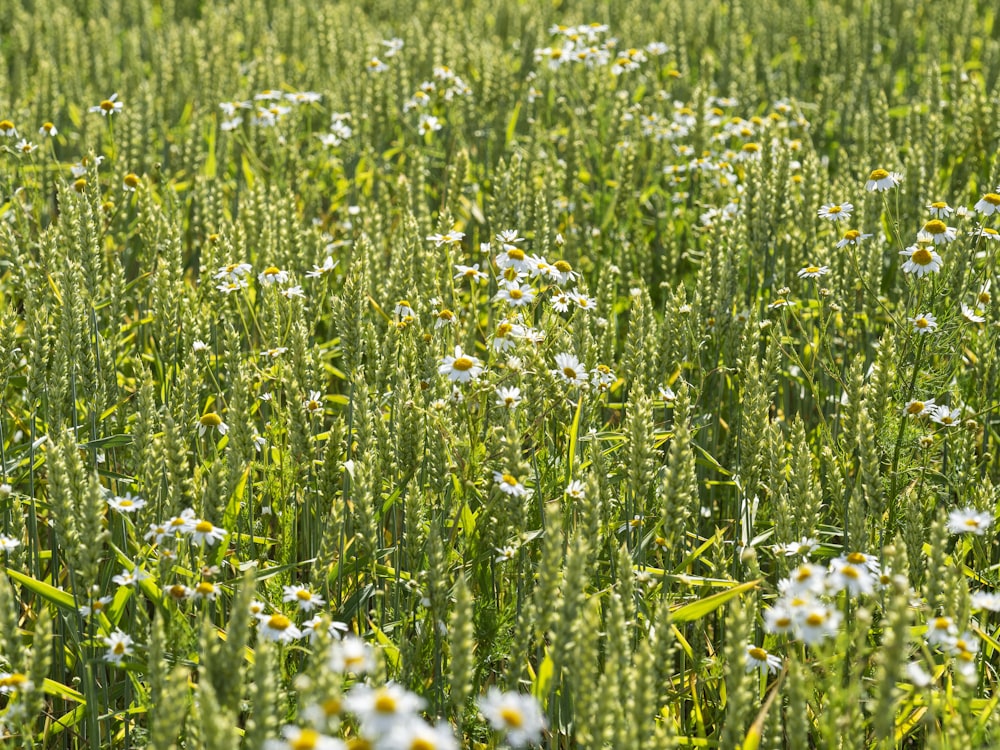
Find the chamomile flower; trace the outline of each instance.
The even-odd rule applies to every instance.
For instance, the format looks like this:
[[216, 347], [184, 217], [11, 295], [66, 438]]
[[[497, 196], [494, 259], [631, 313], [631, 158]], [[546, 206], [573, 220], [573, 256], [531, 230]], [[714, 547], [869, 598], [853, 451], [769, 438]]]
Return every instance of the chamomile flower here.
[[327, 255], [322, 265], [314, 265], [313, 270], [305, 274], [307, 278], [318, 278], [332, 272], [339, 261], [335, 262], [332, 257], [332, 256]]
[[929, 313], [924, 313], [908, 319], [912, 323], [914, 331], [921, 334], [925, 334], [932, 333], [937, 327], [937, 323], [933, 314]]
[[969, 533], [980, 536], [984, 535], [992, 524], [994, 519], [991, 513], [984, 511], [979, 511], [973, 508], [963, 508], [950, 511], [947, 523], [947, 530], [953, 534]]
[[1000, 212], [1000, 191], [985, 194], [973, 207], [981, 216], [989, 216], [994, 214]]
[[322, 597], [313, 593], [306, 588], [300, 585], [283, 586], [283, 601], [296, 604], [302, 611], [307, 613], [324, 605], [325, 601]]
[[932, 645], [947, 644], [957, 633], [957, 629], [953, 619], [946, 616], [939, 616], [929, 620], [927, 624], [927, 629], [925, 635], [925, 639], [928, 644]]
[[853, 597], [863, 594], [868, 595], [874, 593], [875, 579], [871, 572], [865, 566], [851, 562], [845, 557], [839, 557], [831, 561], [827, 578], [828, 587], [833, 591], [841, 591], [846, 589]]
[[3, 118], [0, 122], [0, 135], [10, 138], [18, 137], [17, 129], [12, 121]]
[[240, 263], [232, 263], [222, 267], [217, 270], [213, 277], [216, 280], [228, 281], [228, 282], [244, 280], [244, 278], [252, 273], [253, 269], [249, 263], [242, 262]]
[[826, 587], [826, 572], [819, 566], [806, 561], [791, 571], [788, 577], [779, 581], [779, 589], [783, 595], [794, 597], [814, 596], [823, 593]]
[[836, 248], [842, 248], [851, 245], [860, 245], [861, 242], [872, 237], [872, 234], [868, 233], [862, 233], [858, 230], [854, 229], [850, 229], [845, 232], [841, 240], [836, 243]]
[[283, 284], [287, 282], [289, 278], [288, 272], [272, 265], [267, 267], [257, 276], [260, 283], [266, 286], [278, 284]]
[[96, 113], [106, 117], [109, 117], [122, 111], [123, 107], [123, 103], [117, 100], [118, 94], [114, 93], [107, 99], [103, 100], [97, 105], [90, 107], [88, 111], [91, 113]]
[[131, 586], [150, 577], [150, 574], [138, 567], [134, 567], [132, 571], [123, 568], [123, 572], [112, 577], [112, 582], [120, 586]]
[[370, 73], [374, 74], [381, 73], [389, 69], [388, 65], [376, 57], [372, 57], [366, 64], [366, 70]]
[[107, 499], [108, 505], [113, 509], [122, 514], [131, 514], [140, 510], [146, 506], [146, 501], [139, 497], [133, 496], [131, 492], [126, 492], [125, 497], [115, 496]]
[[493, 476], [494, 481], [502, 493], [515, 497], [524, 497], [530, 494], [530, 490], [523, 485], [515, 476], [509, 473], [494, 471]]
[[42, 125], [38, 131], [38, 135], [49, 137], [54, 137], [58, 134], [58, 130], [54, 123], [46, 121]]
[[499, 563], [504, 562], [511, 561], [515, 558], [518, 551], [516, 547], [508, 545], [501, 548], [495, 549], [496, 553], [495, 562]]
[[545, 718], [536, 699], [530, 696], [512, 692], [502, 692], [495, 687], [491, 687], [485, 696], [479, 699], [479, 710], [494, 729], [505, 733], [507, 742], [513, 747], [518, 748], [541, 741], [546, 725]]
[[765, 629], [768, 633], [777, 634], [789, 634], [793, 632], [795, 623], [792, 610], [785, 601], [780, 600], [773, 606], [763, 611], [764, 625]]
[[141, 178], [134, 173], [129, 172], [123, 177], [122, 184], [123, 189], [127, 192], [135, 192], [141, 183]]
[[944, 219], [954, 213], [954, 209], [945, 202], [938, 201], [928, 204], [926, 207], [933, 218]]
[[905, 257], [906, 261], [902, 267], [903, 273], [914, 274], [919, 278], [931, 273], [935, 273], [940, 271], [943, 261], [940, 255], [925, 244], [911, 246], [900, 252], [901, 256]]
[[993, 242], [1000, 242], [1000, 231], [989, 227], [980, 226], [972, 230], [972, 235]]
[[283, 740], [271, 738], [265, 741], [263, 750], [346, 750], [347, 746], [342, 740], [325, 735], [310, 727], [299, 727], [292, 725], [287, 725], [282, 728]]
[[519, 387], [498, 387], [496, 391], [496, 404], [504, 408], [513, 410], [522, 402], [521, 393]]
[[89, 617], [102, 611], [106, 606], [112, 602], [113, 597], [108, 595], [94, 599], [91, 599], [90, 604], [79, 606], [79, 613], [84, 617]]
[[454, 356], [445, 356], [439, 363], [438, 372], [442, 375], [446, 375], [450, 381], [464, 383], [475, 381], [482, 373], [484, 369], [481, 362], [478, 358], [464, 353], [460, 346], [455, 346]]
[[746, 645], [746, 664], [745, 669], [747, 673], [751, 672], [756, 669], [764, 669], [771, 674], [775, 674], [782, 667], [782, 659], [776, 655], [770, 653], [761, 647], [750, 644]]
[[949, 409], [948, 405], [940, 404], [935, 407], [934, 411], [930, 413], [931, 420], [946, 427], [950, 427], [957, 426], [960, 421], [962, 412], [961, 408]]
[[979, 611], [1000, 612], [1000, 597], [997, 593], [984, 591], [977, 591], [971, 595], [971, 605], [973, 609]]
[[201, 417], [196, 424], [198, 428], [199, 437], [204, 436], [206, 432], [213, 429], [223, 436], [227, 434], [229, 427], [216, 412], [208, 412]]
[[453, 311], [447, 308], [443, 308], [436, 313], [435, 314], [435, 329], [445, 328], [444, 327], [457, 325], [458, 319]]
[[963, 303], [961, 306], [961, 312], [963, 317], [969, 322], [975, 324], [979, 324], [985, 322], [985, 317], [977, 312], [976, 310]]
[[0, 534], [0, 552], [11, 552], [22, 544], [19, 539], [4, 534]]
[[906, 403], [903, 408], [903, 413], [908, 416], [926, 416], [931, 414], [936, 407], [935, 399], [929, 399], [925, 401], [919, 400], [911, 400]]
[[570, 296], [572, 300], [578, 309], [591, 310], [596, 309], [596, 299], [583, 293], [577, 293]]
[[376, 665], [374, 651], [368, 643], [359, 637], [349, 633], [342, 640], [333, 642], [330, 647], [328, 662], [329, 669], [338, 674], [349, 674], [360, 675], [374, 670]]
[[902, 180], [903, 176], [900, 173], [892, 172], [879, 168], [871, 172], [864, 188], [870, 192], [884, 192], [889, 190], [898, 185]]
[[929, 241], [935, 244], [945, 244], [954, 241], [957, 237], [957, 229], [946, 225], [941, 219], [930, 219], [918, 233], [918, 242], [925, 241]]
[[398, 723], [416, 718], [426, 703], [423, 699], [397, 684], [391, 682], [379, 687], [373, 687], [360, 683], [355, 685], [344, 698], [343, 708], [357, 716], [364, 733], [378, 736], [386, 734]]
[[476, 263], [471, 266], [456, 264], [455, 267], [456, 272], [454, 278], [457, 280], [467, 279], [473, 282], [486, 283], [489, 279], [489, 275], [480, 270], [480, 264]]
[[214, 526], [210, 521], [204, 520], [199, 520], [191, 526], [189, 532], [192, 542], [196, 544], [205, 544], [212, 546], [226, 537], [227, 533], [224, 529]]
[[459, 745], [455, 738], [449, 725], [445, 721], [433, 726], [415, 716], [410, 718], [402, 719], [394, 724], [385, 736], [380, 737], [378, 747], [382, 750], [459, 750]]
[[826, 204], [822, 205], [818, 212], [819, 217], [830, 221], [837, 222], [849, 220], [854, 207], [851, 203], [847, 202], [841, 204]]
[[15, 145], [15, 149], [25, 154], [29, 154], [38, 149], [37, 145], [22, 138]]
[[108, 650], [103, 658], [110, 663], [120, 663], [124, 658], [133, 654], [132, 646], [135, 642], [130, 636], [119, 629], [117, 629], [108, 636], [103, 638], [104, 643]]
[[203, 600], [208, 601], [214, 601], [218, 595], [219, 589], [212, 581], [202, 580], [190, 591], [190, 598], [199, 601]]
[[258, 616], [258, 635], [266, 640], [288, 643], [303, 637], [302, 631], [292, 623], [288, 617], [280, 613], [275, 613], [270, 615], [262, 614]]
[[425, 136], [436, 131], [440, 131], [443, 127], [439, 118], [425, 113], [420, 115], [418, 126], [418, 131], [421, 136]]
[[819, 603], [815, 603], [810, 606], [805, 607], [796, 622], [796, 635], [809, 646], [836, 635], [842, 619], [841, 612]]
[[453, 230], [442, 234], [433, 234], [426, 237], [427, 241], [434, 242], [436, 248], [445, 245], [457, 245], [461, 243], [465, 236], [463, 232]]
[[573, 385], [581, 386], [588, 382], [588, 374], [583, 365], [574, 354], [564, 352], [556, 355], [555, 360], [556, 369], [552, 373], [565, 381]]
[[823, 275], [829, 273], [830, 269], [828, 266], [818, 266], [813, 265], [800, 269], [797, 273], [798, 278], [819, 278]]

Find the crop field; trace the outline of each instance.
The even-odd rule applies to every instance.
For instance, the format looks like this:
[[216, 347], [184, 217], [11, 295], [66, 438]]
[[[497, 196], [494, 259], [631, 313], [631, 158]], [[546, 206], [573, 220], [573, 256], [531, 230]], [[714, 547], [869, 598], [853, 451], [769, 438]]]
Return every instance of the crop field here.
[[1000, 748], [1000, 279], [1000, 17], [992, 0], [548, 0], [364, 0], [6, 0], [0, 3], [0, 746], [177, 750], [813, 749]]

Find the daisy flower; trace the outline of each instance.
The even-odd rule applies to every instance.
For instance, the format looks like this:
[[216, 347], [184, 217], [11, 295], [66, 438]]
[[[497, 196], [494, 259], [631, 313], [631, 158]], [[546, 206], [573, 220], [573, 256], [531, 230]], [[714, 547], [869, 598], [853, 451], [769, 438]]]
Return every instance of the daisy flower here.
[[455, 346], [454, 356], [446, 356], [440, 361], [438, 369], [439, 374], [448, 376], [449, 381], [465, 383], [474, 381], [482, 374], [484, 367], [479, 359], [463, 352], [460, 346]]
[[0, 534], [0, 551], [5, 552], [10, 552], [22, 544], [19, 539], [2, 534]]
[[830, 268], [827, 266], [816, 266], [812, 265], [801, 269], [797, 273], [798, 278], [818, 278], [830, 272]]
[[524, 497], [531, 493], [516, 477], [509, 473], [504, 473], [493, 471], [493, 477], [494, 481], [502, 492], [513, 497]]
[[895, 172], [889, 172], [880, 168], [871, 172], [865, 186], [866, 190], [873, 192], [882, 192], [887, 191], [898, 185], [904, 177], [900, 174]]
[[135, 643], [130, 636], [119, 629], [117, 629], [108, 636], [103, 638], [104, 643], [108, 650], [104, 657], [106, 661], [113, 663], [120, 663], [126, 656], [130, 656], [133, 652], [131, 646]]
[[261, 284], [266, 285], [283, 284], [287, 282], [289, 278], [288, 272], [272, 265], [267, 267], [258, 275], [258, 279]]
[[339, 261], [335, 262], [332, 257], [332, 256], [327, 255], [322, 265], [314, 265], [313, 270], [305, 274], [307, 278], [318, 278], [333, 271], [333, 270]]
[[938, 253], [924, 244], [911, 246], [898, 253], [907, 259], [901, 268], [906, 273], [913, 273], [919, 278], [931, 273], [940, 271], [943, 261]]
[[974, 205], [974, 209], [982, 215], [987, 216], [1000, 212], [1000, 193], [995, 193], [991, 192], [986, 194]]
[[578, 293], [571, 296], [571, 299], [578, 308], [588, 310], [593, 310], [596, 306], [596, 299], [585, 294]]
[[201, 600], [214, 601], [219, 593], [218, 587], [212, 582], [203, 580], [198, 583], [190, 593], [190, 598], [197, 600]]
[[328, 667], [337, 674], [351, 674], [360, 675], [374, 670], [376, 665], [374, 652], [372, 648], [366, 641], [355, 635], [349, 634], [342, 639], [331, 644], [328, 660]]
[[489, 279], [489, 275], [479, 269], [480, 263], [476, 263], [471, 266], [456, 264], [455, 267], [456, 273], [453, 277], [457, 280], [468, 279], [474, 282], [486, 283]]
[[820, 604], [815, 604], [804, 609], [802, 617], [796, 622], [796, 632], [799, 638], [808, 645], [813, 645], [827, 638], [835, 636], [843, 616], [839, 611]]
[[961, 311], [964, 318], [971, 323], [977, 324], [985, 322], [985, 317], [981, 315], [974, 309], [963, 303], [961, 306]]
[[302, 728], [292, 725], [286, 725], [281, 729], [284, 740], [268, 739], [264, 745], [265, 750], [346, 750], [347, 746], [342, 740], [324, 735], [311, 728]]
[[555, 360], [556, 368], [553, 373], [569, 383], [579, 386], [588, 383], [588, 376], [587, 372], [582, 364], [574, 354], [564, 352], [556, 355]]
[[136, 566], [131, 572], [127, 569], [123, 569], [122, 573], [112, 577], [112, 582], [120, 586], [130, 586], [149, 578], [150, 574]]
[[180, 603], [192, 597], [193, 593], [192, 589], [182, 584], [176, 584], [167, 588], [165, 591], [175, 602]]
[[497, 554], [494, 561], [498, 563], [512, 561], [515, 557], [517, 553], [517, 548], [509, 545], [495, 550]]
[[38, 149], [37, 145], [30, 142], [23, 138], [15, 144], [15, 149], [25, 154], [29, 154]]
[[456, 245], [461, 243], [465, 236], [465, 232], [456, 231], [452, 230], [443, 234], [433, 234], [426, 237], [426, 240], [435, 243], [435, 247], [440, 247], [443, 245]]
[[451, 325], [456, 325], [458, 320], [453, 311], [444, 308], [435, 313], [435, 329], [439, 329]]
[[116, 496], [107, 499], [108, 506], [120, 513], [127, 514], [135, 513], [146, 506], [146, 501], [140, 497], [134, 496], [128, 491], [124, 497]]
[[221, 417], [216, 412], [208, 412], [201, 417], [196, 424], [197, 424], [199, 435], [200, 437], [205, 435], [206, 431], [213, 429], [217, 430], [219, 434], [224, 436], [228, 431], [228, 425], [222, 421]]
[[389, 66], [376, 57], [372, 57], [366, 64], [367, 71], [374, 74], [383, 72], [389, 69]]
[[822, 205], [818, 212], [819, 217], [830, 221], [837, 222], [849, 220], [854, 207], [851, 203], [844, 203], [842, 204], [826, 204]]
[[43, 123], [39, 129], [38, 134], [43, 136], [54, 137], [58, 134], [58, 130], [54, 124], [54, 123], [48, 121]]
[[283, 601], [297, 604], [300, 609], [305, 612], [309, 612], [325, 604], [325, 600], [318, 595], [311, 592], [306, 588], [300, 585], [283, 586]]
[[773, 606], [763, 611], [764, 625], [765, 629], [768, 633], [777, 634], [788, 634], [792, 632], [795, 624], [792, 612], [786, 602], [780, 600]]
[[939, 219], [930, 219], [918, 233], [918, 242], [923, 241], [932, 241], [935, 245], [940, 244], [944, 244], [954, 241], [957, 237], [957, 228], [948, 226]]
[[581, 480], [572, 480], [563, 492], [568, 497], [574, 500], [583, 500], [586, 496], [586, 490], [585, 486]]
[[302, 631], [294, 625], [288, 617], [279, 613], [269, 615], [263, 614], [258, 616], [258, 634], [266, 640], [288, 643], [303, 637]]
[[866, 567], [852, 563], [846, 558], [841, 557], [831, 561], [827, 578], [828, 585], [832, 591], [841, 591], [846, 589], [853, 597], [863, 594], [868, 595], [874, 593], [875, 579]]
[[413, 717], [401, 720], [392, 726], [388, 733], [380, 739], [378, 747], [387, 750], [459, 750], [459, 745], [455, 738], [449, 725], [445, 721], [433, 726], [418, 717]]
[[495, 730], [505, 732], [507, 742], [515, 748], [537, 743], [541, 740], [546, 724], [545, 718], [536, 699], [530, 696], [512, 692], [502, 692], [495, 687], [491, 687], [485, 696], [480, 699], [478, 704], [481, 712]]
[[746, 645], [746, 672], [748, 673], [756, 669], [765, 669], [771, 674], [775, 674], [782, 667], [782, 659], [776, 655], [770, 653], [761, 647], [750, 644]]
[[841, 239], [836, 245], [837, 248], [842, 248], [849, 245], [860, 245], [861, 242], [872, 237], [872, 234], [868, 233], [862, 233], [858, 230], [852, 229], [846, 231]]
[[97, 113], [107, 117], [119, 113], [123, 108], [123, 103], [117, 100], [118, 94], [114, 93], [107, 99], [103, 100], [97, 105], [90, 107], [88, 111], [91, 113]]
[[974, 236], [983, 238], [995, 242], [1000, 241], [1000, 232], [989, 227], [981, 226], [973, 230], [972, 233]]
[[938, 201], [930, 203], [926, 207], [933, 218], [944, 219], [954, 213], [954, 209], [945, 202]]
[[969, 533], [981, 536], [985, 534], [994, 521], [993, 516], [989, 512], [977, 510], [973, 508], [963, 508], [950, 511], [947, 523], [947, 530], [953, 534]]
[[934, 315], [930, 313], [925, 313], [908, 319], [913, 325], [914, 331], [921, 334], [925, 334], [933, 332], [937, 325]]
[[199, 520], [190, 527], [189, 533], [193, 543], [198, 544], [206, 543], [211, 546], [225, 538], [227, 533], [224, 529], [214, 526], [210, 521], [204, 520]]
[[14, 123], [6, 119], [0, 120], [0, 135], [11, 138], [16, 137], [18, 134]]
[[925, 637], [926, 642], [931, 645], [944, 644], [950, 641], [958, 632], [952, 617], [940, 616], [932, 619], [928, 622]]
[[934, 399], [929, 399], [925, 401], [917, 400], [911, 400], [906, 403], [903, 408], [904, 414], [908, 416], [925, 416], [930, 414], [936, 406]]
[[930, 413], [931, 420], [946, 427], [957, 426], [961, 417], [961, 408], [956, 408], [950, 411], [947, 405], [941, 404], [935, 407], [934, 411]]
[[417, 718], [418, 712], [422, 710], [426, 703], [422, 698], [399, 685], [391, 682], [380, 687], [374, 688], [365, 684], [356, 684], [345, 697], [343, 703], [344, 709], [356, 715], [360, 722], [363, 732], [375, 735], [384, 735], [400, 722]]
[[992, 592], [978, 591], [971, 595], [971, 605], [974, 610], [996, 612], [1000, 612], [1000, 595]]
[[496, 391], [496, 404], [507, 409], [514, 409], [522, 401], [519, 387], [498, 387]]
[[320, 391], [311, 390], [309, 393], [308, 398], [304, 400], [303, 405], [307, 412], [312, 413], [322, 412], [323, 408], [323, 396]]
[[81, 616], [88, 617], [101, 611], [113, 600], [112, 596], [108, 595], [91, 600], [90, 604], [81, 606], [79, 609]]

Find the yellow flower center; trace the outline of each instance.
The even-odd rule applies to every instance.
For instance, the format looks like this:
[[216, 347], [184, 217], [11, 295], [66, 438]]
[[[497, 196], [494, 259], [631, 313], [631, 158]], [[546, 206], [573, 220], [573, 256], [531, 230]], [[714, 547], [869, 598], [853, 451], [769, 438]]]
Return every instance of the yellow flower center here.
[[129, 173], [124, 176], [123, 181], [125, 185], [131, 188], [135, 188], [139, 185], [140, 179], [135, 173]]
[[187, 593], [186, 587], [178, 584], [170, 587], [169, 592], [171, 597], [175, 599], [182, 599], [186, 597]]
[[836, 205], [828, 208], [827, 211], [828, 214], [837, 214], [843, 211], [842, 206]]
[[114, 644], [112, 649], [114, 654], [119, 655], [123, 655], [126, 649], [126, 645], [123, 641], [119, 641]]
[[[0, 679], [0, 688], [17, 688], [28, 683], [28, 679], [26, 675], [22, 673], [13, 673]], [[0, 127], [2, 127], [2, 123], [0, 123]]]
[[929, 265], [933, 260], [931, 252], [925, 248], [919, 248], [912, 254], [911, 259], [914, 263], [923, 266]]
[[924, 225], [924, 230], [929, 233], [935, 235], [940, 234], [944, 234], [947, 230], [945, 223], [937, 219], [933, 219]]
[[318, 745], [320, 737], [319, 733], [315, 730], [310, 728], [303, 728], [295, 739], [289, 740], [288, 747], [292, 750], [314, 750]]
[[54, 124], [51, 122], [46, 122], [42, 124], [42, 129], [49, 133], [55, 128]]
[[413, 739], [413, 740], [409, 746], [409, 750], [435, 750], [436, 746], [430, 741], [423, 738], [418, 737]]
[[262, 272], [266, 276], [274, 276], [279, 274], [282, 272], [275, 266], [269, 266]]
[[207, 413], [200, 418], [200, 425], [207, 427], [219, 427], [222, 423], [222, 419], [217, 413], [211, 412], [212, 413]]
[[928, 320], [924, 317], [920, 317], [915, 319], [914, 323], [917, 328], [925, 328], [930, 325]]
[[919, 414], [924, 411], [925, 406], [924, 402], [918, 401], [913, 401], [907, 408], [907, 413], [913, 415]]
[[374, 702], [374, 707], [376, 712], [384, 714], [391, 714], [396, 712], [397, 708], [397, 702], [393, 696], [384, 690], [378, 692]]
[[1000, 206], [1000, 194], [993, 193], [989, 193], [983, 196], [983, 200], [995, 206]]
[[196, 592], [201, 595], [207, 595], [215, 593], [215, 586], [211, 582], [203, 581], [196, 586]]
[[561, 273], [567, 273], [572, 271], [572, 266], [567, 261], [563, 260], [559, 260], [554, 263], [554, 267]]
[[568, 366], [563, 368], [562, 372], [567, 379], [574, 379], [578, 376], [576, 370]]
[[100, 104], [100, 108], [105, 112], [109, 112], [115, 110], [115, 103], [110, 100], [103, 100]]
[[201, 533], [209, 533], [213, 531], [214, 527], [212, 523], [206, 520], [202, 520], [197, 523], [195, 527], [195, 531]]
[[814, 274], [819, 273], [820, 269], [819, 267], [814, 266], [810, 266], [805, 269], [806, 274]]
[[844, 233], [844, 239], [852, 242], [856, 240], [860, 237], [860, 231], [851, 229]]
[[743, 145], [741, 151], [749, 153], [755, 153], [760, 151], [760, 145], [756, 143], [748, 143]]
[[1000, 236], [1000, 233], [997, 232], [997, 230], [987, 227], [983, 227], [981, 231], [983, 235], [988, 235], [996, 237], [996, 236]]
[[452, 365], [453, 369], [459, 371], [464, 372], [470, 370], [474, 365], [472, 359], [464, 356], [456, 357]]
[[775, 625], [780, 628], [787, 628], [791, 626], [792, 622], [791, 618], [788, 616], [781, 616], [775, 620]]
[[447, 309], [442, 309], [438, 314], [438, 318], [445, 321], [451, 321], [454, 317], [453, 312]]
[[934, 629], [939, 630], [948, 630], [951, 626], [951, 622], [950, 618], [944, 617], [938, 617], [933, 621], [932, 625]]
[[973, 518], [970, 518], [965, 521], [965, 525], [969, 528], [974, 529], [978, 528], [980, 524], [978, 520]]
[[947, 207], [947, 202], [937, 201], [939, 202], [933, 202], [930, 204], [932, 209], [939, 209], [937, 210], [943, 209]]
[[508, 258], [518, 261], [524, 260], [526, 256], [524, 252], [517, 248], [511, 248], [507, 250]]
[[82, 177], [73, 182], [73, 187], [76, 192], [82, 193], [86, 187], [87, 183], [86, 179]]
[[507, 484], [511, 486], [516, 486], [518, 483], [517, 479], [512, 475], [508, 473], [502, 474], [502, 481]]
[[512, 707], [503, 707], [500, 711], [500, 715], [506, 725], [513, 728], [519, 728], [524, 724], [524, 719], [521, 713]]
[[842, 572], [844, 576], [853, 580], [857, 580], [860, 578], [860, 574], [857, 568], [853, 566], [849, 565], [842, 568]]
[[862, 553], [857, 552], [853, 552], [847, 555], [847, 559], [849, 563], [857, 565], [858, 564], [863, 564], [866, 560], [866, 556]]
[[308, 591], [304, 589], [301, 589], [296, 592], [296, 598], [302, 601], [312, 601], [312, 594]]
[[980, 292], [977, 297], [978, 301], [982, 304], [988, 304], [991, 300], [991, 296], [989, 292]]
[[821, 625], [825, 622], [826, 618], [823, 614], [817, 612], [813, 612], [808, 615], [805, 620], [806, 624], [812, 627], [817, 627]]
[[521, 299], [524, 295], [519, 288], [514, 288], [509, 290], [509, 294], [512, 299]]
[[321, 702], [320, 706], [327, 717], [338, 715], [341, 710], [341, 703], [339, 699], [333, 698], [329, 698]]
[[125, 507], [131, 507], [135, 504], [130, 500], [126, 499], [121, 499], [119, 502], [119, 506], [124, 508]]
[[806, 568], [802, 568], [797, 572], [795, 577], [798, 582], [802, 582], [807, 580], [812, 577], [812, 573], [810, 569]]
[[748, 655], [754, 659], [760, 661], [766, 660], [768, 653], [767, 651], [759, 647], [752, 647], [748, 649]]
[[879, 181], [884, 179], [888, 177], [889, 175], [888, 171], [881, 169], [874, 169], [870, 174], [869, 179], [875, 181]]
[[506, 323], [501, 323], [497, 328], [496, 336], [499, 338], [506, 338], [510, 334], [513, 329], [512, 324]]
[[287, 616], [280, 614], [275, 614], [269, 617], [267, 621], [267, 625], [270, 629], [283, 631], [291, 626], [291, 621]]
[[14, 123], [9, 120], [0, 120], [0, 131], [7, 131], [15, 129]]

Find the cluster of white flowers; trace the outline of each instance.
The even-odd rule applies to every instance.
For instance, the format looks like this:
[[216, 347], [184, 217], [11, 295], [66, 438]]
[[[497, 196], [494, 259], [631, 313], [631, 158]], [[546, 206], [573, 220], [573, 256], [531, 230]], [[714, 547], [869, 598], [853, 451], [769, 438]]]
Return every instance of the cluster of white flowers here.
[[161, 545], [170, 540], [177, 538], [187, 538], [195, 544], [206, 544], [210, 546], [224, 539], [229, 534], [226, 530], [214, 525], [209, 521], [197, 517], [193, 509], [187, 508], [177, 515], [163, 522], [151, 524], [144, 538], [148, 541]]
[[841, 624], [842, 614], [830, 599], [844, 590], [851, 597], [872, 595], [887, 579], [875, 557], [859, 552], [853, 552], [832, 560], [826, 568], [806, 561], [793, 570], [789, 576], [779, 582], [779, 597], [772, 606], [764, 611], [765, 629], [772, 634], [788, 634], [811, 646], [836, 635]]
[[636, 70], [651, 57], [661, 56], [669, 52], [669, 47], [661, 42], [652, 42], [641, 48], [618, 49], [618, 41], [613, 37], [603, 38], [610, 28], [606, 24], [593, 23], [574, 26], [555, 25], [549, 29], [551, 34], [560, 37], [555, 45], [534, 49], [535, 63], [544, 63], [549, 70], [556, 70], [565, 65], [576, 64], [592, 68], [610, 66], [610, 72], [616, 76]]

